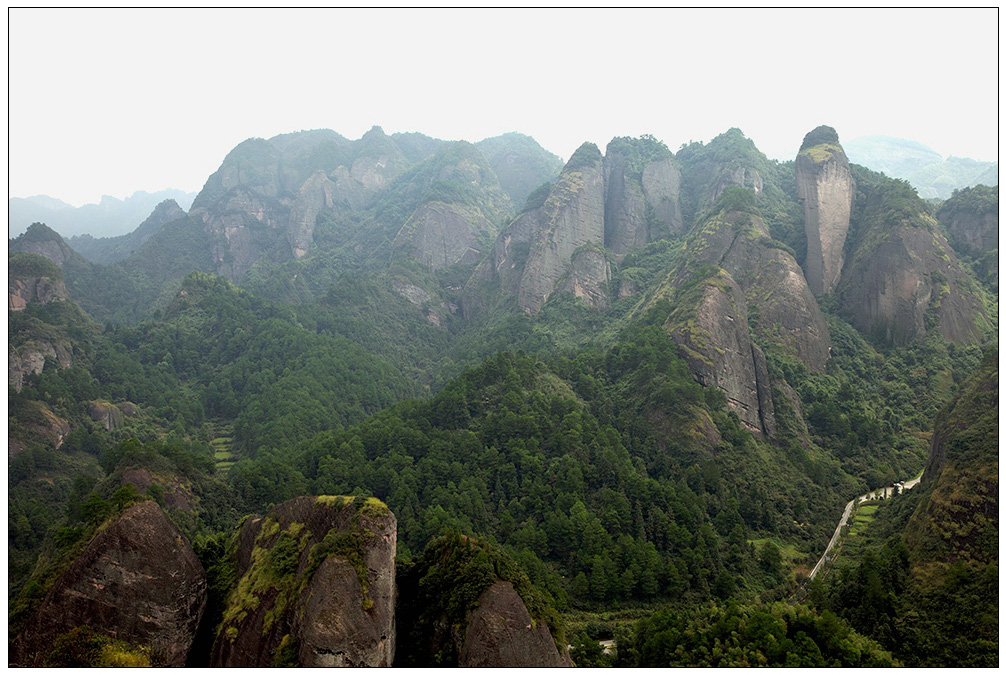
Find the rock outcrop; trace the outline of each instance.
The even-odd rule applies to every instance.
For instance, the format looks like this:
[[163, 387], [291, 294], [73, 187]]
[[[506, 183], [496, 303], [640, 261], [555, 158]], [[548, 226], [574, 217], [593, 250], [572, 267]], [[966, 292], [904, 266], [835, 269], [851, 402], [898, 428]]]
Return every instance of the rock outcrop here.
[[[679, 297], [678, 305], [665, 322], [665, 329], [678, 344], [696, 380], [704, 386], [718, 388], [726, 394], [728, 404], [750, 431], [769, 434], [775, 427], [768, 382], [759, 385], [758, 375], [763, 370], [764, 356], [759, 348], [749, 338], [746, 300], [740, 287], [728, 273], [721, 269], [712, 276], [703, 280], [693, 289]], [[767, 394], [766, 400], [760, 399]]]
[[213, 650], [211, 666], [256, 667], [279, 665], [299, 665], [305, 667], [356, 666], [389, 666], [393, 662], [395, 647], [395, 557], [397, 529], [395, 516], [378, 500], [346, 497], [300, 497], [278, 505], [266, 517], [251, 516], [240, 529], [236, 563], [238, 582], [229, 599]]
[[124, 411], [117, 406], [106, 401], [97, 400], [89, 402], [88, 409], [91, 420], [100, 424], [108, 431], [116, 430], [122, 427], [124, 419]]
[[764, 343], [774, 344], [800, 359], [811, 371], [823, 372], [830, 354], [830, 337], [826, 322], [792, 254], [769, 237], [768, 228], [758, 215], [747, 211], [723, 209], [694, 230], [687, 243], [687, 261], [669, 275], [665, 288], [657, 292], [673, 294], [675, 305], [664, 326], [682, 350], [696, 380], [705, 386], [715, 386], [724, 392], [730, 405], [748, 429], [771, 436], [775, 433], [774, 401], [766, 360], [762, 350], [749, 338], [753, 334]]
[[[497, 178], [476, 146], [463, 141], [445, 145], [411, 172], [409, 181], [404, 179], [396, 188], [404, 203], [412, 212], [395, 236], [393, 246], [397, 253], [416, 258], [434, 270], [445, 268], [455, 264], [477, 264], [499, 233], [499, 224], [508, 221], [514, 213], [509, 197], [501, 188]], [[417, 196], [418, 200], [410, 200], [406, 195], [411, 192]]]
[[[572, 666], [567, 650], [558, 646], [552, 630], [557, 628], [555, 614], [550, 621], [549, 601], [540, 595], [517, 564], [499, 546], [464, 535], [449, 534], [430, 542], [422, 556], [413, 561], [401, 564], [398, 609], [400, 648], [395, 665], [407, 667], [451, 666], [472, 667], [543, 667]], [[528, 607], [536, 608], [533, 616]]]
[[51, 302], [61, 302], [69, 299], [69, 295], [62, 279], [46, 277], [23, 277], [17, 278], [9, 275], [9, 301], [8, 305], [9, 311], [20, 311], [25, 309], [29, 303], [47, 304]]
[[441, 202], [428, 202], [416, 209], [397, 236], [394, 243], [395, 247], [408, 247], [416, 258], [434, 270], [448, 267], [454, 264], [475, 264], [481, 259], [484, 242], [494, 236], [498, 229], [483, 216], [480, 210], [458, 204], [448, 204]]
[[543, 205], [521, 215], [499, 235], [493, 249], [491, 275], [496, 277], [504, 291], [516, 292], [518, 308], [527, 313], [536, 313], [556, 289], [556, 284], [569, 270], [574, 253], [587, 243], [604, 244], [604, 186], [601, 154], [593, 144], [584, 144], [576, 152], [564, 168]]
[[170, 666], [184, 665], [206, 602], [206, 577], [199, 561], [179, 530], [154, 502], [146, 501], [131, 506], [96, 536], [67, 571], [57, 579], [12, 645], [14, 660], [20, 665], [39, 666], [57, 637], [79, 626], [89, 626], [95, 631], [134, 646], [147, 646]]
[[324, 208], [333, 206], [336, 202], [337, 184], [329, 179], [324, 170], [318, 170], [300, 187], [296, 200], [291, 209], [286, 234], [293, 257], [299, 258], [305, 255], [312, 242], [318, 215]]
[[681, 183], [681, 172], [665, 147], [651, 140], [619, 138], [610, 143], [604, 158], [605, 200], [605, 244], [613, 253], [622, 254], [638, 249], [659, 238], [680, 234], [684, 227], [679, 202]]
[[812, 292], [818, 295], [833, 292], [842, 273], [845, 241], [849, 230], [854, 187], [848, 161], [833, 128], [822, 126], [807, 134], [796, 159], [796, 179], [799, 196], [803, 203], [805, 228], [807, 239], [806, 276]]
[[[886, 180], [870, 189], [858, 232], [837, 291], [841, 311], [856, 328], [865, 334], [888, 344], [904, 345], [920, 337], [934, 326], [947, 341], [973, 343], [980, 341], [990, 323], [974, 282], [963, 269], [953, 250], [912, 188], [906, 184]], [[927, 325], [927, 315], [935, 320]]]
[[510, 582], [496, 581], [480, 595], [478, 602], [478, 607], [471, 615], [466, 627], [458, 658], [458, 667], [509, 667], [539, 668], [571, 666], [567, 652], [560, 654], [545, 623], [533, 621], [526, 607]]
[[608, 287], [611, 277], [610, 265], [603, 249], [595, 245], [587, 245], [578, 250], [573, 256], [568, 274], [557, 284], [557, 291], [570, 293], [596, 309], [606, 310], [610, 305]]

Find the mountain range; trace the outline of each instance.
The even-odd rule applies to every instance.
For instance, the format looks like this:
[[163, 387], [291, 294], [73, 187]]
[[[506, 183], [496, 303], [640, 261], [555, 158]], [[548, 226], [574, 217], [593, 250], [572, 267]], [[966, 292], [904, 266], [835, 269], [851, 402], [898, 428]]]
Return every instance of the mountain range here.
[[[188, 208], [169, 198], [150, 208], [137, 229], [112, 238], [64, 237], [40, 222], [9, 242], [10, 651], [19, 665], [106, 665], [129, 662], [184, 665], [602, 665], [598, 634], [616, 635], [619, 665], [935, 665], [988, 663], [998, 641], [986, 599], [973, 620], [940, 614], [993, 583], [988, 524], [997, 521], [997, 460], [983, 449], [997, 432], [997, 411], [998, 187], [967, 186], [936, 205], [908, 183], [851, 162], [835, 128], [810, 129], [792, 161], [770, 161], [738, 128], [674, 152], [653, 136], [613, 138], [603, 150], [586, 142], [565, 162], [516, 132], [474, 143], [371, 130], [355, 141], [326, 129], [244, 140], [226, 156]], [[922, 486], [879, 507], [874, 530], [891, 536], [848, 547], [854, 568], [804, 584], [848, 498], [923, 472]], [[178, 545], [156, 567], [144, 567], [152, 542], [166, 537]], [[955, 583], [942, 595], [929, 593], [918, 575]], [[126, 591], [122, 569], [152, 581]], [[629, 619], [597, 619], [619, 607], [636, 607]], [[142, 627], [133, 621], [140, 605], [158, 608]], [[783, 602], [806, 592], [810, 605], [794, 609]], [[887, 159], [893, 168], [913, 162], [907, 152]], [[975, 640], [945, 640], [945, 626]], [[118, 590], [92, 594], [94, 581]]]

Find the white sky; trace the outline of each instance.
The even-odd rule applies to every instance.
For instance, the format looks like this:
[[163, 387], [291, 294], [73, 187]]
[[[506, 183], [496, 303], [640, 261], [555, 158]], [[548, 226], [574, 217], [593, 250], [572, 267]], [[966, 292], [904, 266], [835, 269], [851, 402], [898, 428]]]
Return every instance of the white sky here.
[[229, 151], [244, 138], [328, 127], [353, 140], [377, 123], [388, 133], [418, 131], [434, 137], [475, 141], [508, 131], [524, 132], [565, 159], [586, 139], [604, 147], [613, 136], [653, 134], [675, 151], [689, 140], [706, 141], [733, 126], [741, 128], [769, 157], [792, 158], [806, 132], [820, 124], [834, 125], [843, 140], [885, 134], [922, 142], [944, 155], [998, 160], [998, 10], [367, 10], [68, 10], [10, 9], [9, 16], [9, 197], [47, 194], [76, 205], [98, 201], [103, 193], [123, 199], [137, 190], [180, 189], [197, 192]]

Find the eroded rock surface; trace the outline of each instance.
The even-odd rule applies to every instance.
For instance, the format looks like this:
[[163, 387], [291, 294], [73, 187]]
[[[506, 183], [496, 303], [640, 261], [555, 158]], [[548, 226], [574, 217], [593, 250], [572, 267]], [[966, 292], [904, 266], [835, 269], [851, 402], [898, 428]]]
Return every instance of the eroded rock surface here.
[[389, 666], [393, 662], [395, 646], [394, 605], [397, 528], [395, 516], [376, 500], [357, 500], [347, 497], [301, 497], [279, 504], [266, 517], [251, 516], [240, 530], [237, 557], [238, 587], [232, 595], [213, 649], [211, 665], [230, 667], [260, 667], [294, 663], [304, 667], [347, 666]]
[[471, 615], [466, 628], [458, 660], [458, 667], [512, 667], [535, 668], [570, 666], [565, 650], [561, 656], [545, 623], [533, 621], [524, 604], [510, 582], [496, 580], [479, 598], [478, 607]]
[[[845, 242], [849, 229], [854, 186], [847, 157], [838, 141], [837, 133], [829, 127], [820, 127], [807, 135], [796, 160], [796, 178], [799, 195], [803, 203], [805, 228], [807, 237], [806, 276], [812, 292], [817, 295], [833, 292], [842, 273]], [[818, 134], [824, 129], [829, 129], [834, 138]], [[817, 138], [824, 138], [825, 142], [813, 143]]]
[[40, 665], [56, 637], [77, 627], [87, 625], [100, 633], [135, 646], [148, 646], [171, 666], [184, 665], [206, 602], [206, 576], [199, 561], [179, 530], [154, 502], [147, 501], [133, 505], [93, 539], [81, 555], [55, 583], [12, 646], [16, 661], [22, 665]]

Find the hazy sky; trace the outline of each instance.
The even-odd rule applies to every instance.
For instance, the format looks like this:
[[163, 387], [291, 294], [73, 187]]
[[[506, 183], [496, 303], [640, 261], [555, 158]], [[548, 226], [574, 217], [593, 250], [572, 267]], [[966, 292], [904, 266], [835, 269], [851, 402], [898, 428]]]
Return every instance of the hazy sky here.
[[653, 134], [674, 150], [690, 140], [706, 142], [732, 126], [740, 127], [769, 157], [791, 159], [806, 132], [821, 123], [834, 126], [844, 140], [875, 134], [918, 140], [944, 155], [998, 159], [998, 16], [996, 10], [370, 10], [11, 10], [9, 16], [9, 196], [51, 195], [75, 205], [170, 187], [197, 192], [231, 148], [246, 138], [328, 127], [353, 140], [377, 123], [388, 133], [418, 131], [438, 138], [476, 140], [513, 130], [528, 134], [565, 159], [586, 139], [603, 148], [613, 136]]

